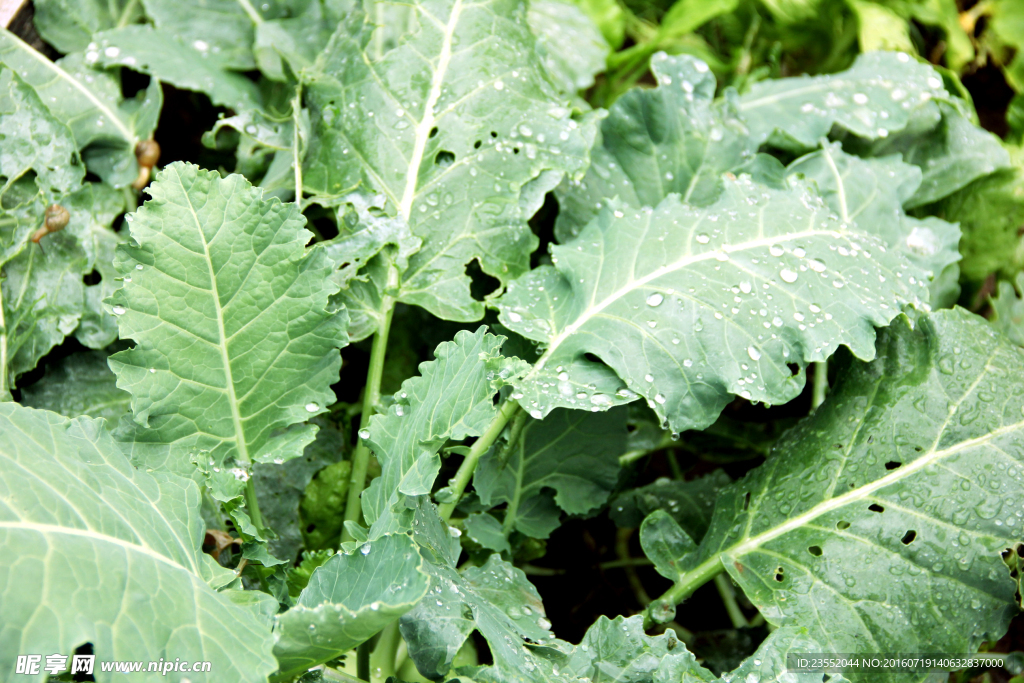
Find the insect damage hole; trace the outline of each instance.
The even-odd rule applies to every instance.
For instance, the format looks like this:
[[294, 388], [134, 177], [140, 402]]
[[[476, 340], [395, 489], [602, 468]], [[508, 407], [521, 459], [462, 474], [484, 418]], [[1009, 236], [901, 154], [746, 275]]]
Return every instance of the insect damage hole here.
[[908, 545], [914, 541], [916, 537], [916, 530], [908, 530], [902, 538], [901, 541], [904, 545]]
[[889, 461], [885, 463], [885, 470], [894, 470], [902, 466], [902, 462], [894, 461]]
[[444, 168], [452, 165], [455, 160], [455, 154], [446, 150], [441, 150], [436, 154], [434, 161], [435, 165]]
[[743, 510], [745, 511], [749, 509], [750, 500], [751, 498], [751, 494], [750, 492], [746, 492], [744, 496]]
[[848, 529], [850, 527], [850, 523], [846, 521], [840, 520], [836, 525], [837, 529], [842, 530]]
[[783, 582], [785, 577], [784, 574], [784, 567], [778, 566], [775, 571], [774, 578], [775, 582]]
[[885, 508], [877, 503], [872, 503], [874, 504], [869, 505], [868, 509], [873, 512], [880, 513], [884, 512]]
[[808, 548], [808, 552], [813, 556], [818, 557], [822, 556], [823, 552], [820, 546], [815, 545]]

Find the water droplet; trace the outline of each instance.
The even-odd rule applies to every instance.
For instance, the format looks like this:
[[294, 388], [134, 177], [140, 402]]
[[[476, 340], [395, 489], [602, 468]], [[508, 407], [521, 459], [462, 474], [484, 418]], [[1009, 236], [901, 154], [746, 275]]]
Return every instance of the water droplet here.
[[124, 314], [127, 310], [122, 306], [118, 305], [114, 305], [116, 306], [113, 306], [112, 310], [115, 315], [120, 315]]
[[500, 91], [504, 89], [504, 85], [503, 81], [499, 80], [497, 80], [494, 84], [495, 89]]
[[657, 293], [651, 293], [646, 299], [647, 305], [654, 307], [659, 306], [664, 300], [663, 294]]
[[120, 53], [119, 48], [111, 46], [104, 49], [104, 53], [106, 57], [111, 58], [116, 58]]
[[371, 547], [369, 543], [367, 543], [360, 547], [360, 552], [363, 556], [368, 555], [371, 551]]
[[696, 236], [696, 241], [701, 244], [706, 244], [710, 241], [710, 237], [706, 234], [702, 233]]
[[782, 280], [788, 283], [792, 283], [796, 281], [798, 277], [798, 274], [792, 270], [785, 268], [780, 272], [780, 276]]
[[317, 412], [320, 408], [319, 404], [315, 402], [311, 402], [306, 404], [305, 408], [308, 412], [312, 413]]
[[370, 433], [368, 429], [363, 429], [358, 432], [358, 434], [359, 438], [365, 440], [369, 438], [370, 437]]
[[758, 361], [761, 357], [761, 353], [758, 349], [753, 346], [748, 346], [747, 352], [750, 358], [754, 361]]

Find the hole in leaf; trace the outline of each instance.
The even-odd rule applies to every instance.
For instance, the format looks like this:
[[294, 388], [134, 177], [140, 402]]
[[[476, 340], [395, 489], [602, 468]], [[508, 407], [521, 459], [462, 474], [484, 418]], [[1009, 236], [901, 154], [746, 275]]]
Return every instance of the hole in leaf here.
[[466, 266], [466, 273], [469, 277], [471, 282], [470, 285], [471, 296], [478, 301], [482, 301], [488, 296], [498, 291], [501, 286], [501, 282], [483, 271], [478, 260], [475, 259]]
[[787, 366], [793, 376], [799, 375], [800, 370], [800, 366], [795, 363], [788, 363]]
[[518, 147], [514, 147], [516, 148], [513, 148], [513, 153], [517, 155], [519, 154], [520, 150]]
[[83, 280], [85, 285], [89, 286], [93, 286], [98, 284], [102, 281], [102, 277], [98, 270], [94, 269], [88, 274], [84, 276]]
[[781, 565], [776, 569], [774, 577], [775, 581], [780, 582], [784, 581], [784, 569]]
[[878, 513], [884, 512], [884, 507], [878, 504], [874, 503], [867, 508], [871, 511]]
[[884, 464], [887, 470], [894, 470], [902, 466], [902, 463], [897, 461], [890, 461]]
[[434, 161], [435, 165], [443, 168], [452, 165], [455, 160], [455, 155], [451, 152], [446, 150], [442, 150], [437, 153]]
[[920, 453], [923, 450], [922, 447], [918, 446], [914, 448], [915, 451]]
[[822, 549], [818, 545], [808, 547], [808, 551], [812, 556], [820, 557], [823, 553]]
[[743, 510], [748, 510], [750, 502], [751, 497], [751, 493], [747, 492], [744, 497]]
[[315, 531], [316, 527], [315, 523], [312, 523], [307, 526], [306, 531], [307, 533], [311, 533]]
[[850, 523], [846, 521], [839, 521], [836, 525], [837, 529], [843, 530], [847, 529], [850, 527]]
[[904, 536], [902, 537], [901, 541], [904, 545], [908, 545], [913, 542], [916, 537], [916, 530], [908, 530]]
[[474, 149], [478, 149], [481, 147], [482, 143], [482, 141], [478, 140], [474, 143]]
[[429, 138], [434, 138], [438, 133], [438, 127], [436, 126], [431, 129], [431, 130], [429, 134]]
[[490, 133], [491, 137], [496, 139], [498, 137], [498, 133], [494, 131], [491, 131]]

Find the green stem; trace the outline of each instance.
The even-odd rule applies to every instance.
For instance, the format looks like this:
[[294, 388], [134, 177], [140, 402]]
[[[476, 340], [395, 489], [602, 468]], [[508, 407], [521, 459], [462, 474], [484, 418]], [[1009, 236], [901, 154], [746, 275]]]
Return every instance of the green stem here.
[[622, 564], [622, 568], [638, 602], [642, 606], [647, 607], [651, 601], [639, 577], [635, 571], [635, 566], [630, 555], [629, 544], [629, 540], [634, 530], [628, 528], [618, 529], [616, 536], [616, 552]]
[[[374, 336], [366, 385], [364, 391], [360, 422], [358, 443], [352, 458], [352, 468], [344, 519], [348, 521], [359, 522], [361, 518], [361, 494], [364, 488], [370, 455], [370, 451], [362, 435], [367, 433], [369, 422], [380, 400], [380, 388], [391, 322], [394, 310], [394, 301], [389, 295], [383, 298], [383, 312]], [[354, 540], [345, 527], [342, 536], [342, 542]]]
[[[720, 556], [716, 555], [683, 575], [679, 580], [651, 605], [662, 604], [678, 605], [687, 598], [698, 588], [722, 572], [724, 568], [721, 562]], [[644, 611], [644, 628], [649, 628], [656, 623], [652, 616], [652, 607], [650, 606]]]
[[250, 477], [246, 483], [244, 497], [247, 509], [252, 522], [258, 531], [262, 536], [265, 529], [261, 512], [259, 507], [255, 490], [254, 478]]
[[667, 460], [674, 479], [683, 480], [683, 473], [676, 456], [675, 452], [672, 450], [667, 450], [666, 453]]
[[598, 566], [601, 569], [611, 569], [628, 567], [647, 566], [652, 566], [653, 562], [647, 558], [633, 558], [628, 558], [600, 563]]
[[264, 19], [256, 10], [248, 0], [236, 0], [240, 6], [250, 19], [254, 25], [259, 25], [263, 23]]
[[129, 0], [121, 13], [116, 26], [118, 28], [122, 28], [128, 25], [132, 19], [139, 0]]
[[481, 457], [491, 446], [501, 434], [509, 420], [513, 418], [520, 409], [519, 404], [513, 400], [507, 400], [502, 404], [491, 423], [485, 431], [472, 446], [451, 482], [451, 488], [454, 493], [453, 501], [441, 505], [439, 510], [442, 518], [447, 522], [450, 518], [472, 476]]
[[812, 410], [816, 409], [824, 402], [828, 387], [828, 365], [827, 361], [822, 361], [814, 363], [813, 393], [812, 398]]
[[[507, 538], [511, 535], [521, 500], [522, 486], [521, 487], [522, 469], [520, 466], [517, 476], [517, 483], [512, 501], [508, 504], [502, 527], [503, 534]], [[517, 448], [527, 417], [526, 411], [518, 410], [512, 421], [508, 441], [504, 449], [503, 460], [506, 461], [511, 454], [512, 449]]]
[[370, 683], [384, 683], [389, 677], [394, 676], [397, 670], [396, 662], [399, 645], [402, 641], [399, 629], [399, 623], [397, 618], [381, 632], [370, 656]]
[[760, 626], [765, 623], [765, 619], [763, 614], [759, 613], [749, 620], [748, 625], [751, 627], [756, 627]]
[[8, 380], [8, 337], [5, 318], [2, 288], [3, 281], [2, 274], [0, 274], [0, 402], [12, 400]]
[[743, 628], [747, 628], [749, 624], [745, 616], [737, 603], [735, 593], [730, 578], [722, 572], [714, 577], [714, 581], [721, 597], [734, 628], [738, 629]]
[[133, 212], [137, 209], [138, 199], [135, 193], [131, 187], [127, 186], [121, 189], [125, 199], [126, 211], [129, 213]]
[[293, 134], [293, 156], [295, 191], [295, 201], [301, 211], [302, 208], [303, 192], [302, 162], [302, 153], [300, 149], [300, 127], [302, 85], [300, 81], [296, 89], [296, 94], [292, 102]]

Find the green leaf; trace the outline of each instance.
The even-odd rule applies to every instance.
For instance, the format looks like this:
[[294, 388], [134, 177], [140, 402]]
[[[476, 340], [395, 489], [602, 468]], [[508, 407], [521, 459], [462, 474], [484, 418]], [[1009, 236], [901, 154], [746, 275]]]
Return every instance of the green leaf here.
[[[294, 560], [299, 549], [303, 546], [304, 530], [312, 522], [307, 515], [300, 516], [300, 508], [303, 504], [303, 498], [315, 476], [319, 480], [326, 468], [338, 463], [346, 451], [346, 443], [342, 434], [324, 423], [318, 418], [313, 418], [318, 427], [315, 441], [306, 446], [301, 456], [280, 464], [260, 463], [254, 466], [252, 475], [264, 522], [277, 534], [268, 543], [269, 552], [278, 557]], [[340, 529], [332, 538], [335, 542], [340, 533]]]
[[910, 21], [885, 5], [867, 0], [851, 0], [849, 4], [857, 20], [858, 26], [858, 40], [861, 52], [865, 53], [878, 50], [902, 51], [914, 55], [916, 50], [910, 34]]
[[293, 676], [323, 662], [334, 659], [367, 640], [415, 605], [427, 592], [429, 580], [416, 544], [407, 535], [388, 535], [365, 544], [352, 554], [337, 553], [315, 570], [294, 607], [276, 617], [274, 653], [280, 663], [280, 673], [285, 676]]
[[998, 283], [998, 295], [991, 298], [991, 304], [993, 311], [991, 321], [994, 326], [1001, 331], [1012, 341], [1019, 346], [1024, 347], [1024, 296], [1024, 273], [1019, 273], [1016, 278], [1015, 285], [1004, 281]]
[[344, 524], [344, 512], [346, 504], [346, 495], [351, 477], [352, 461], [345, 460], [331, 464], [319, 472], [306, 488], [300, 507], [300, 523], [306, 548], [328, 548], [337, 546]]
[[34, 12], [33, 19], [35, 27], [44, 39], [62, 53], [68, 53], [84, 51], [92, 40], [94, 34], [103, 30], [113, 28], [119, 24], [124, 25], [136, 18], [141, 12], [136, 3], [129, 0], [115, 0], [111, 2], [107, 0], [34, 0], [33, 5]]
[[275, 18], [281, 15], [284, 2], [276, 0], [254, 4], [247, 0], [142, 0], [146, 14], [154, 23], [157, 28], [194, 45], [196, 41], [200, 41], [200, 47], [206, 45], [210, 51], [216, 53], [228, 68], [244, 71], [253, 69], [257, 66], [252, 51], [256, 25], [267, 19]]
[[677, 681], [713, 683], [718, 679], [702, 666], [670, 629], [660, 636], [648, 636], [644, 631], [642, 617], [617, 617], [612, 620], [602, 615], [587, 631], [580, 645], [576, 647], [567, 663], [567, 670], [578, 679], [586, 678], [596, 683], [641, 683]]
[[329, 259], [339, 267], [334, 277], [342, 289], [336, 298], [343, 302], [350, 315], [349, 336], [354, 341], [359, 341], [375, 333], [385, 316], [383, 300], [392, 286], [392, 271], [402, 272], [408, 265], [408, 259], [421, 247], [421, 240], [412, 234], [406, 221], [400, 217], [390, 217], [383, 211], [384, 197], [354, 193], [336, 200], [316, 201], [325, 207], [335, 209], [340, 234], [331, 240], [317, 243], [317, 247], [326, 250]]
[[886, 137], [906, 127], [915, 111], [923, 107], [934, 110], [931, 99], [948, 100], [940, 75], [928, 65], [917, 61], [905, 53], [873, 52], [860, 55], [849, 70], [833, 75], [766, 80], [754, 84], [748, 92], [737, 98], [737, 105], [756, 142], [766, 142], [786, 149], [801, 150], [812, 148], [836, 125], [859, 137], [874, 140]]
[[22, 404], [32, 407], [49, 410], [70, 418], [81, 416], [104, 418], [111, 427], [129, 410], [130, 395], [116, 387], [116, 378], [107, 365], [108, 354], [100, 351], [81, 351], [68, 356], [57, 363], [47, 365], [46, 374], [36, 383], [22, 388]]
[[72, 54], [54, 63], [5, 29], [0, 31], [0, 61], [18, 73], [24, 81], [34, 88], [54, 118], [68, 125], [87, 166], [106, 182], [117, 187], [129, 185], [139, 173], [134, 151], [138, 141], [151, 137], [162, 105], [162, 94], [159, 82], [155, 80], [132, 100], [122, 98], [120, 80], [110, 73], [91, 68], [100, 55], [97, 50], [89, 50], [84, 54]]
[[[523, 572], [495, 555], [491, 555], [483, 566], [456, 571], [454, 561], [434, 555], [435, 561], [427, 565], [432, 577], [429, 595], [401, 618], [400, 629], [408, 647], [409, 655], [422, 675], [436, 680], [447, 674], [458, 651], [473, 630], [478, 630], [488, 642], [496, 668], [536, 677], [546, 670], [551, 679], [551, 664], [525, 646], [524, 639], [556, 647], [540, 596]], [[420, 519], [421, 525], [444, 526], [434, 512], [431, 519]], [[416, 530], [421, 542], [424, 534]]]
[[691, 538], [699, 543], [708, 529], [718, 492], [731, 481], [723, 470], [718, 469], [702, 477], [689, 481], [674, 480], [662, 477], [650, 484], [627, 491], [614, 499], [610, 505], [610, 515], [619, 527], [638, 527], [646, 516], [657, 510], [663, 510], [675, 520]]
[[397, 45], [378, 58], [371, 54], [375, 21], [343, 23], [314, 68], [302, 75], [313, 128], [304, 166], [304, 189], [328, 197], [342, 196], [358, 185], [386, 195], [389, 211], [405, 219], [424, 246], [412, 257], [393, 296], [450, 320], [471, 321], [482, 318], [483, 305], [471, 297], [464, 267], [473, 260], [502, 284], [526, 271], [537, 240], [525, 222], [540, 206], [544, 194], [565, 175], [580, 177], [587, 164], [596, 115], [575, 118], [565, 99], [547, 77], [527, 24], [522, 0], [488, 0], [478, 3], [420, 0], [411, 4], [409, 22], [418, 28], [402, 36]]
[[[258, 680], [276, 670], [270, 630], [254, 617], [211, 589], [203, 578], [209, 572], [200, 549], [204, 525], [199, 514], [200, 492], [192, 482], [169, 475], [151, 475], [132, 467], [103, 427], [103, 421], [84, 418], [74, 420], [8, 403], [0, 405], [0, 470], [4, 484], [4, 504], [0, 512], [0, 543], [6, 588], [0, 602], [8, 635], [0, 648], [0, 669], [13, 672], [17, 655], [28, 652], [68, 654], [88, 641], [98, 659], [157, 660], [171, 652], [185, 661], [211, 661], [212, 674], [190, 673], [193, 681], [236, 679]], [[69, 599], [68, 587], [74, 587], [74, 599]]]
[[[745, 176], [726, 182], [721, 198], [706, 208], [690, 208], [671, 195], [655, 209], [634, 210], [613, 202], [571, 243], [551, 249], [554, 266], [542, 266], [514, 283], [499, 303], [503, 325], [546, 346], [544, 354], [515, 385], [520, 403], [538, 420], [555, 407], [605, 408], [643, 396], [673, 431], [707, 427], [735, 395], [775, 405], [796, 398], [804, 384], [803, 364], [827, 358], [842, 343], [865, 360], [874, 357], [874, 325], [886, 325], [906, 302], [916, 302], [924, 293], [923, 274], [873, 235], [838, 219], [816, 195], [798, 185], [777, 189], [758, 186]], [[795, 374], [787, 364], [801, 366]]]
[[[668, 512], [662, 509], [657, 509], [644, 519], [640, 529], [640, 540], [644, 553], [654, 564], [656, 570], [663, 576], [673, 581], [679, 581], [698, 548], [696, 540], [690, 536]], [[665, 619], [655, 612], [654, 616], [656, 621], [671, 621], [671, 614]], [[675, 606], [664, 606], [668, 609]]]
[[530, 0], [527, 17], [530, 28], [538, 37], [538, 51], [549, 75], [567, 93], [574, 93], [592, 87], [596, 75], [604, 71], [606, 58], [610, 49], [604, 37], [591, 19], [580, 7], [568, 0]]
[[[932, 279], [929, 301], [935, 306], [954, 304], [960, 292], [957, 282], [959, 254], [960, 231], [956, 225], [933, 217], [920, 219], [907, 216], [902, 208], [912, 201], [922, 182], [922, 172], [918, 167], [905, 163], [897, 155], [865, 160], [845, 153], [839, 143], [824, 144], [822, 149], [798, 159], [787, 167], [787, 173], [797, 173], [814, 182], [823, 198], [839, 216], [882, 238], [889, 248], [897, 250]], [[940, 277], [948, 271], [952, 277]]]
[[307, 251], [302, 245], [311, 237], [296, 206], [266, 199], [241, 176], [223, 177], [188, 164], [174, 163], [162, 170], [149, 190], [152, 198], [130, 218], [133, 246], [120, 246], [116, 263], [125, 283], [108, 301], [118, 319], [121, 337], [136, 340], [136, 346], [110, 358], [120, 387], [132, 393], [133, 419], [122, 420], [117, 438], [130, 444], [135, 460], [181, 473], [190, 471], [188, 454], [196, 449], [209, 452], [213, 463], [281, 462], [300, 455], [304, 446], [314, 439], [315, 426], [301, 424], [336, 400], [329, 386], [337, 380], [340, 364], [338, 349], [346, 343], [344, 313], [328, 305], [328, 298], [338, 290], [330, 280], [331, 267], [320, 251]]
[[85, 250], [88, 260], [85, 270], [94, 271], [101, 277], [98, 283], [86, 285], [81, 322], [75, 332], [76, 339], [84, 345], [93, 349], [103, 349], [118, 339], [117, 320], [102, 303], [120, 286], [120, 276], [113, 263], [117, 245], [123, 242], [123, 237], [111, 230], [112, 223], [125, 207], [125, 195], [104, 183], [88, 183], [61, 202], [70, 212], [70, 222], [64, 230], [76, 236]]
[[933, 205], [929, 210], [947, 221], [958, 223], [963, 231], [961, 250], [963, 257], [960, 267], [965, 280], [979, 282], [994, 272], [1010, 279], [1024, 267], [1024, 247], [1017, 229], [1024, 221], [1024, 175], [1019, 167], [997, 172], [979, 179]]
[[504, 532], [507, 537], [514, 529], [534, 538], [546, 538], [559, 524], [560, 510], [575, 515], [587, 515], [604, 505], [617, 484], [620, 471], [618, 458], [626, 449], [626, 408], [618, 407], [603, 414], [557, 409], [542, 421], [528, 419], [517, 442], [508, 450], [494, 449], [482, 458], [474, 475], [473, 484], [482, 504], [491, 507], [507, 502], [504, 520]]
[[84, 292], [83, 273], [88, 257], [71, 231], [45, 237], [45, 248], [29, 243], [32, 233], [44, 224], [45, 206], [66, 200], [68, 194], [80, 186], [85, 173], [69, 129], [50, 115], [34, 91], [7, 67], [0, 70], [0, 137], [5, 141], [0, 153], [0, 193], [3, 209], [0, 213], [0, 400], [8, 400], [10, 388], [19, 375], [34, 368], [40, 359], [75, 329], [81, 316]]
[[658, 83], [655, 89], [635, 88], [618, 99], [601, 125], [598, 141], [591, 153], [592, 163], [585, 177], [577, 182], [563, 182], [557, 192], [560, 207], [555, 231], [560, 241], [565, 242], [574, 237], [615, 197], [632, 207], [656, 206], [671, 193], [678, 193], [684, 202], [699, 205], [711, 204], [720, 195], [723, 172], [736, 170], [756, 152], [757, 144], [731, 104], [726, 101], [714, 102], [715, 80], [706, 63], [687, 55], [672, 57], [660, 52], [652, 58], [652, 70]]
[[511, 552], [511, 547], [500, 522], [494, 517], [485, 513], [475, 513], [466, 518], [464, 524], [466, 531], [472, 539], [485, 548], [501, 552]]
[[170, 31], [139, 25], [125, 27], [99, 33], [94, 38], [94, 48], [99, 56], [98, 63], [105, 67], [125, 66], [180, 88], [205, 93], [215, 105], [223, 105], [238, 110], [257, 108], [260, 97], [255, 84], [243, 75], [228, 71], [229, 63], [217, 52], [213, 52], [209, 45], [199, 40], [187, 43]]
[[381, 462], [382, 475], [374, 480], [361, 497], [363, 513], [368, 525], [377, 523], [371, 535], [376, 535], [393, 523], [386, 511], [397, 504], [402, 497], [429, 494], [440, 467], [439, 450], [448, 438], [458, 440], [481, 435], [496, 414], [493, 398], [499, 388], [521, 369], [522, 361], [502, 357], [499, 350], [504, 338], [488, 334], [484, 326], [473, 333], [460, 331], [452, 342], [441, 343], [434, 352], [435, 361], [420, 364], [420, 376], [405, 381], [388, 411], [371, 418], [369, 434], [362, 437]]
[[[863, 144], [854, 149], [858, 153], [873, 156], [901, 154], [906, 162], [922, 168], [923, 176], [919, 189], [904, 203], [908, 209], [929, 204], [949, 195], [981, 177], [1010, 166], [1010, 156], [997, 137], [974, 124], [962, 111], [964, 106], [940, 101], [937, 106], [942, 118], [927, 132], [910, 127], [906, 132], [878, 140], [868, 145]], [[930, 123], [931, 118], [926, 116], [924, 125]]]
[[[771, 624], [804, 626], [830, 652], [975, 652], [982, 642], [999, 639], [1015, 612], [1014, 585], [999, 554], [1024, 536], [1019, 501], [1024, 493], [1024, 464], [1020, 460], [1024, 395], [1017, 379], [1024, 370], [1024, 352], [993, 330], [986, 321], [959, 308], [910, 321], [902, 319], [880, 334], [877, 360], [871, 363], [847, 362], [825, 404], [782, 438], [765, 464], [721, 492], [712, 525], [688, 574], [723, 566]], [[909, 671], [886, 671], [884, 681], [916, 680]]]

